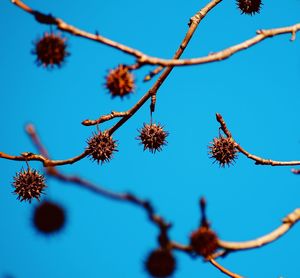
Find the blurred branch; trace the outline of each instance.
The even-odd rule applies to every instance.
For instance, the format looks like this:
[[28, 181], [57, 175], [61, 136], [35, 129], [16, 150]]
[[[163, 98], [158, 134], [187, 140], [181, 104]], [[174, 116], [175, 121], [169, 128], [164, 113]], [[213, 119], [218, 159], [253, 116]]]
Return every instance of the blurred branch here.
[[[247, 151], [243, 148], [237, 142], [236, 145], [236, 149], [240, 152], [246, 156], [250, 159], [254, 160], [256, 165], [264, 165], [279, 166], [283, 166], [300, 165], [300, 161], [277, 161], [269, 159], [265, 159], [252, 154]], [[220, 116], [222, 115], [217, 113], [216, 116], [217, 121], [220, 123], [220, 127], [224, 133], [227, 137], [233, 137], [228, 129], [226, 124], [222, 116]]]
[[[98, 186], [92, 183], [77, 176], [73, 175], [68, 175], [64, 174], [59, 171], [54, 167], [46, 168], [46, 173], [51, 176], [63, 182], [76, 184], [81, 187], [91, 191], [97, 194], [110, 199], [127, 202], [131, 203], [144, 209], [146, 212], [150, 221], [159, 227], [159, 229], [164, 231], [170, 227], [170, 224], [165, 221], [162, 217], [156, 214], [153, 207], [149, 201], [143, 200], [130, 193], [117, 193]], [[31, 124], [26, 126], [26, 131], [35, 146], [41, 153], [46, 159], [50, 160], [50, 158], [47, 150], [42, 143], [36, 131], [35, 127]]]
[[300, 174], [300, 169], [291, 169], [292, 173], [296, 174]]
[[297, 208], [292, 212], [285, 217], [282, 221], [282, 224], [276, 229], [270, 233], [266, 235], [253, 240], [242, 242], [231, 242], [223, 241], [219, 240], [219, 246], [224, 249], [228, 252], [235, 251], [251, 249], [258, 248], [275, 241], [289, 231], [293, 226], [295, 224], [300, 220], [300, 208]]
[[230, 277], [235, 278], [241, 278], [243, 277], [230, 271], [221, 265], [212, 258], [211, 259], [210, 257], [209, 262], [213, 265], [223, 273]]
[[119, 117], [129, 116], [128, 115], [128, 111], [126, 112], [120, 112], [112, 111], [110, 114], [104, 115], [99, 118], [95, 120], [91, 120], [87, 119], [83, 121], [82, 120], [82, 125], [89, 126], [93, 125], [97, 125], [113, 119]]

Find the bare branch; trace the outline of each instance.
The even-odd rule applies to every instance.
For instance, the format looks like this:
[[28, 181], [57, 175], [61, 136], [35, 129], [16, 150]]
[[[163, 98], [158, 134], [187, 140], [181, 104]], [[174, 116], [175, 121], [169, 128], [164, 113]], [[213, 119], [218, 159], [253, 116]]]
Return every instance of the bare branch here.
[[[13, 4], [19, 7], [25, 11], [33, 15], [38, 22], [46, 24], [51, 24], [56, 25], [58, 29], [71, 34], [77, 36], [98, 42], [112, 47], [137, 58], [139, 65], [149, 64], [158, 65], [166, 67], [196, 65], [220, 61], [228, 58], [239, 51], [244, 50], [268, 38], [279, 35], [291, 33], [292, 34], [291, 41], [295, 40], [296, 33], [300, 30], [300, 22], [291, 26], [265, 30], [258, 30], [256, 36], [243, 42], [220, 51], [200, 58], [184, 59], [178, 60], [179, 56], [174, 59], [161, 59], [147, 55], [140, 51], [96, 34], [89, 33], [66, 23], [62, 19], [56, 18], [51, 15], [47, 15], [32, 9], [25, 4], [20, 0], [11, 0]], [[197, 13], [195, 19], [200, 21], [205, 17], [206, 13], [222, 0], [213, 0], [204, 8], [204, 12]], [[192, 27], [189, 31], [193, 34]], [[188, 34], [189, 39], [187, 41], [192, 37]], [[177, 51], [181, 52], [180, 47]], [[197, 22], [195, 27], [197, 27]]]
[[214, 53], [210, 54], [207, 56], [197, 58], [176, 60], [169, 60], [151, 57], [147, 60], [142, 61], [146, 64], [154, 64], [162, 66], [184, 66], [204, 64], [209, 63], [216, 62], [227, 59], [234, 54], [257, 44], [265, 39], [284, 34], [288, 34], [288, 33], [292, 34], [291, 41], [295, 40], [295, 35], [300, 29], [300, 22], [290, 26], [264, 30], [258, 30], [257, 35], [245, 41], [238, 44]]
[[7, 160], [24, 161], [38, 161], [42, 162], [45, 167], [53, 166], [57, 166], [69, 164], [72, 164], [82, 159], [88, 155], [88, 151], [85, 150], [84, 152], [77, 156], [64, 160], [51, 160], [44, 156], [43, 155], [35, 154], [29, 152], [25, 152], [23, 153], [19, 156], [10, 155], [3, 152], [0, 152], [0, 158], [9, 159]]
[[83, 125], [88, 126], [100, 124], [113, 119], [119, 117], [123, 117], [129, 114], [127, 113], [129, 112], [120, 112], [112, 111], [110, 114], [104, 115], [99, 118], [100, 119], [94, 120], [89, 120], [87, 119], [83, 121], [82, 122]]
[[[243, 148], [237, 142], [236, 144], [236, 149], [240, 152], [246, 156], [250, 159], [254, 160], [256, 165], [262, 165], [281, 166], [285, 166], [300, 165], [300, 161], [277, 161], [270, 159], [265, 159], [258, 156], [252, 154], [247, 151]], [[226, 124], [222, 116], [220, 116], [222, 115], [217, 113], [216, 116], [217, 121], [219, 122], [222, 130], [227, 137], [233, 137], [228, 129]]]

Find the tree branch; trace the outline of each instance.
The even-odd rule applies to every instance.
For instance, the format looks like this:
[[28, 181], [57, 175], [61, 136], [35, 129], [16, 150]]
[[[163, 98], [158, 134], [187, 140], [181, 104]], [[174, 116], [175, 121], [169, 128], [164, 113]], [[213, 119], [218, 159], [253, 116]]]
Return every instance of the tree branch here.
[[[270, 159], [265, 159], [258, 156], [252, 154], [247, 151], [243, 148], [237, 143], [235, 143], [236, 145], [236, 149], [243, 154], [249, 158], [249, 159], [254, 160], [256, 165], [264, 165], [279, 166], [283, 166], [300, 165], [300, 161], [277, 161]], [[224, 133], [227, 137], [232, 137], [231, 133], [230, 132], [228, 129], [226, 124], [222, 116], [220, 116], [222, 115], [217, 113], [216, 116], [217, 121], [220, 123], [220, 127]]]
[[43, 163], [44, 167], [55, 166], [65, 165], [68, 164], [72, 164], [82, 159], [88, 155], [89, 153], [86, 149], [84, 152], [77, 156], [64, 160], [51, 160], [44, 156], [43, 155], [35, 154], [29, 152], [25, 152], [23, 153], [19, 156], [10, 155], [3, 152], [0, 152], [0, 158], [9, 159], [7, 160], [24, 161], [39, 161]]
[[211, 259], [210, 257], [209, 262], [223, 273], [228, 276], [234, 278], [241, 278], [243, 277], [230, 271], [221, 265], [212, 258]]
[[[300, 22], [291, 26], [265, 30], [258, 30], [256, 36], [241, 43], [204, 57], [178, 60], [178, 57], [174, 59], [161, 59], [147, 55], [140, 51], [114, 41], [99, 35], [100, 34], [95, 34], [89, 33], [66, 23], [62, 19], [56, 18], [51, 15], [47, 15], [32, 9], [20, 0], [11, 0], [13, 4], [14, 4], [25, 11], [33, 15], [38, 22], [45, 24], [51, 24], [56, 25], [58, 29], [71, 34], [77, 36], [98, 42], [114, 48], [137, 58], [138, 63], [141, 65], [147, 64], [158, 65], [165, 67], [196, 65], [214, 62], [226, 59], [240, 51], [248, 48], [268, 38], [279, 35], [290, 33], [292, 34], [291, 41], [295, 40], [296, 34], [300, 29]], [[204, 12], [197, 13], [195, 20], [201, 20], [205, 17], [206, 13], [222, 0], [215, 0], [206, 6]]]
[[[190, 25], [190, 27], [184, 38], [182, 42], [175, 53], [173, 57], [173, 61], [175, 59], [179, 59], [184, 51], [195, 32], [199, 24], [209, 11], [213, 9], [216, 5], [223, 1], [221, 0], [215, 0], [217, 1], [212, 1], [209, 3], [202, 9], [195, 14], [190, 20], [189, 27]], [[161, 72], [163, 68], [164, 67], [160, 66], [155, 69], [148, 75], [144, 78], [144, 81], [148, 81], [154, 76]]]

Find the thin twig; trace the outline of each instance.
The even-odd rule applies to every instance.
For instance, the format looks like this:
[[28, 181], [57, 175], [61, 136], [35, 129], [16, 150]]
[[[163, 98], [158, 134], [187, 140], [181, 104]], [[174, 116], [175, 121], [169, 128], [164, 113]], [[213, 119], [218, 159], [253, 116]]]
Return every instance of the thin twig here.
[[0, 158], [9, 159], [7, 160], [24, 161], [38, 161], [42, 162], [44, 167], [65, 165], [68, 164], [72, 164], [86, 157], [89, 153], [86, 149], [84, 152], [77, 156], [64, 160], [51, 160], [46, 157], [42, 155], [36, 154], [29, 152], [25, 152], [23, 153], [19, 156], [10, 155], [3, 152], [0, 152]]
[[129, 114], [127, 113], [129, 112], [120, 112], [112, 111], [110, 114], [104, 115], [99, 118], [96, 120], [91, 120], [87, 119], [83, 121], [82, 122], [83, 125], [88, 126], [100, 124], [113, 119], [119, 117], [123, 117]]
[[212, 258], [211, 259], [210, 257], [209, 262], [213, 265], [223, 273], [230, 277], [235, 278], [241, 278], [243, 277], [230, 271], [221, 265]]
[[[300, 165], [300, 161], [277, 161], [270, 159], [261, 158], [261, 157], [254, 155], [248, 152], [248, 151], [241, 147], [241, 145], [237, 143], [235, 143], [236, 145], [236, 149], [243, 154], [249, 158], [249, 159], [254, 160], [256, 165], [262, 165], [281, 166], [285, 166]], [[219, 115], [217, 112], [216, 117], [217, 120], [220, 124], [220, 126], [222, 130], [227, 137], [233, 137], [228, 129], [226, 124], [223, 118], [220, 113]]]

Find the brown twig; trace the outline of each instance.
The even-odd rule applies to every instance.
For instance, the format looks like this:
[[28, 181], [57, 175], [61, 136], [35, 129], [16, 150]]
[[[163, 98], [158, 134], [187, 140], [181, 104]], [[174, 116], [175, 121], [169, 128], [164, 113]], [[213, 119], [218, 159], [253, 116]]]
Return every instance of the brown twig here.
[[91, 120], [87, 119], [83, 121], [82, 122], [83, 125], [88, 126], [100, 124], [113, 119], [119, 117], [123, 117], [129, 114], [127, 113], [129, 112], [120, 112], [112, 111], [110, 114], [104, 115], [99, 118], [95, 120]]
[[[159, 228], [161, 235], [167, 232], [171, 225], [165, 221], [162, 217], [155, 213], [154, 209], [150, 202], [141, 199], [130, 193], [116, 193], [98, 186], [77, 176], [67, 175], [61, 173], [54, 167], [46, 168], [48, 175], [49, 175], [64, 182], [76, 184], [101, 196], [114, 200], [128, 202], [142, 208], [146, 211], [149, 220]], [[214, 254], [209, 259], [209, 261], [224, 273], [232, 277], [241, 277], [231, 272], [215, 262], [215, 259], [221, 256], [225, 256], [231, 252], [257, 248], [261, 247], [274, 241], [281, 237], [291, 229], [293, 225], [300, 220], [300, 209], [298, 208], [284, 218], [281, 225], [276, 229], [270, 233], [257, 239], [244, 242], [231, 242], [219, 240], [218, 243], [220, 250]], [[37, 148], [45, 158], [50, 159], [47, 150], [43, 145], [33, 125], [29, 125], [25, 128], [28, 134]], [[193, 250], [191, 246], [178, 243], [174, 241], [169, 241], [169, 248], [184, 252], [190, 255], [194, 254]], [[220, 121], [224, 125], [225, 121], [220, 117]], [[229, 133], [225, 125], [223, 131]]]
[[[173, 61], [175, 59], [179, 59], [193, 36], [199, 24], [209, 11], [222, 1], [223, 0], [216, 0], [218, 1], [213, 1], [211, 2], [202, 9], [196, 13], [193, 17], [191, 17], [189, 25], [189, 29], [184, 38], [182, 42], [175, 53], [173, 57]], [[144, 81], [148, 81], [163, 70], [163, 66], [158, 66], [160, 67], [155, 68], [151, 73], [144, 78]]]
[[[250, 159], [254, 160], [256, 165], [262, 165], [281, 166], [285, 166], [300, 165], [300, 161], [277, 161], [270, 159], [265, 159], [258, 156], [252, 154], [247, 151], [243, 148], [237, 142], [236, 144], [236, 149], [240, 152], [246, 156]], [[226, 124], [222, 116], [220, 116], [222, 115], [217, 113], [216, 116], [217, 121], [220, 123], [220, 127], [224, 133], [227, 137], [232, 137], [231, 133], [230, 132], [228, 129]]]
[[10, 155], [3, 152], [0, 152], [0, 158], [9, 159], [7, 160], [24, 161], [39, 161], [43, 163], [44, 167], [55, 166], [65, 165], [68, 164], [72, 164], [82, 159], [88, 155], [88, 151], [85, 150], [84, 152], [77, 156], [64, 160], [51, 160], [44, 156], [43, 155], [35, 154], [29, 152], [25, 152], [23, 153], [19, 156]]
[[[283, 34], [291, 33], [292, 35], [291, 41], [295, 40], [296, 33], [300, 30], [300, 23], [291, 26], [265, 30], [258, 30], [256, 36], [241, 43], [215, 53], [200, 58], [184, 59], [163, 59], [147, 55], [140, 51], [96, 34], [89, 33], [66, 23], [61, 19], [36, 11], [32, 9], [20, 0], [11, 0], [13, 4], [19, 7], [25, 11], [33, 15], [38, 22], [45, 24], [49, 24], [56, 25], [58, 29], [71, 34], [77, 36], [98, 42], [112, 47], [137, 58], [139, 66], [146, 64], [159, 65], [165, 67], [196, 65], [220, 61], [228, 58], [239, 51], [246, 49], [268, 38]], [[205, 11], [198, 14], [198, 18], [195, 20], [201, 20], [211, 8], [210, 8]], [[210, 5], [213, 7], [223, 0], [216, 0], [210, 2], [204, 9]]]
[[209, 262], [213, 265], [223, 273], [230, 277], [235, 278], [241, 278], [243, 277], [230, 271], [221, 265], [212, 258], [211, 259], [210, 257]]

